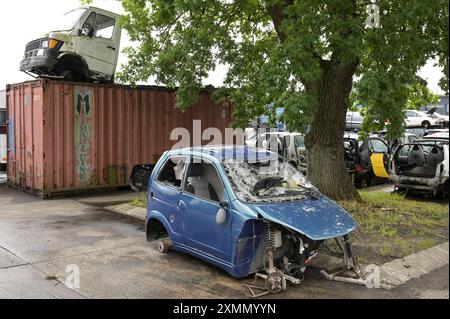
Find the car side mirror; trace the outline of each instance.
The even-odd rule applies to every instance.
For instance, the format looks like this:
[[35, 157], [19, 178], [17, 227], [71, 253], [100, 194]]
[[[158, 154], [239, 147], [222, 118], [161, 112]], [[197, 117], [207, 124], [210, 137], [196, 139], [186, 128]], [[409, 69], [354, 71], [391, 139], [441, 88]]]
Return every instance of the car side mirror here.
[[80, 36], [82, 36], [82, 29], [78, 29], [77, 35]]
[[220, 204], [221, 208], [226, 209], [230, 206], [229, 205], [228, 201], [221, 201]]
[[93, 27], [89, 29], [88, 32], [88, 36], [92, 38], [94, 35], [94, 33], [95, 31]]
[[223, 207], [219, 209], [216, 216], [216, 223], [220, 225], [222, 225], [226, 223], [227, 217], [227, 212]]

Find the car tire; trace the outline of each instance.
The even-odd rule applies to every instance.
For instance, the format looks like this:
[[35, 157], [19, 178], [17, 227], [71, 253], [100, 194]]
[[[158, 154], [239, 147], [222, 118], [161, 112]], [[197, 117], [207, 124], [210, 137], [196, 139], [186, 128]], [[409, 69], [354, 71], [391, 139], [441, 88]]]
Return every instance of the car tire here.
[[427, 129], [431, 127], [429, 126], [431, 126], [429, 121], [423, 121], [422, 123], [422, 127], [426, 128]]
[[171, 238], [163, 238], [159, 240], [157, 244], [158, 251], [161, 253], [166, 253], [170, 251], [173, 245], [171, 240], [169, 239]]

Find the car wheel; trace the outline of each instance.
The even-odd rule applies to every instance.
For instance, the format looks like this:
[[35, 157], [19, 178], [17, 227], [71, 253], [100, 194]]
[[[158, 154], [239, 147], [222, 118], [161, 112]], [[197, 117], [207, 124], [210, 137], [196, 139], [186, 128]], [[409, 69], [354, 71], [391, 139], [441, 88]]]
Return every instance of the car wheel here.
[[423, 127], [427, 129], [431, 127], [429, 126], [431, 126], [429, 121], [425, 121], [423, 122], [422, 123], [422, 127]]
[[164, 238], [160, 240], [159, 240], [157, 244], [158, 251], [161, 253], [166, 253], [170, 251], [173, 245], [170, 239], [168, 238]]

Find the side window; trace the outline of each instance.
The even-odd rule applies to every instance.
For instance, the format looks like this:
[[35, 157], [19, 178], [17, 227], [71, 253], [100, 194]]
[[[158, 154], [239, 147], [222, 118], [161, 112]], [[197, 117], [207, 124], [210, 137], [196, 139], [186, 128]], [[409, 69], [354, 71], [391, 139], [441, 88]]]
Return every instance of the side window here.
[[95, 37], [97, 37], [107, 39], [111, 39], [113, 36], [115, 24], [115, 19], [112, 18], [98, 13], [95, 25]]
[[387, 153], [388, 151], [388, 146], [380, 140], [375, 139], [370, 141], [370, 149], [372, 152], [383, 153]]
[[182, 157], [170, 157], [167, 161], [161, 170], [157, 179], [160, 182], [164, 184], [169, 186], [173, 186], [177, 188], [181, 188], [181, 183], [183, 179], [185, 167], [186, 158]]
[[186, 192], [207, 200], [218, 202], [224, 201], [224, 186], [220, 177], [213, 163], [203, 159], [201, 161], [198, 159], [194, 159], [189, 165], [187, 172], [186, 184], [184, 188]]
[[298, 135], [296, 135], [294, 139], [295, 147], [298, 148], [305, 148], [304, 141], [304, 136]]
[[81, 34], [85, 36], [93, 36], [94, 34], [95, 26], [96, 14], [95, 12], [91, 12], [89, 16], [83, 25], [81, 30]]

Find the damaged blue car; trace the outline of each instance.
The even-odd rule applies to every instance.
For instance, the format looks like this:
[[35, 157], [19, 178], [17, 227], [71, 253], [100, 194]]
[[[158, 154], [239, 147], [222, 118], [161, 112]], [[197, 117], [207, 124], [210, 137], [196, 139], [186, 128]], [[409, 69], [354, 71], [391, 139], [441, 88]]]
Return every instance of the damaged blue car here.
[[142, 165], [134, 168], [131, 178], [132, 188], [147, 187], [148, 205], [146, 228], [147, 241], [157, 241], [158, 249], [163, 253], [172, 249], [193, 255], [226, 270], [231, 276], [239, 278], [256, 273], [266, 273], [266, 287], [273, 292], [280, 290], [284, 279], [294, 283], [300, 283], [307, 265], [316, 255], [323, 242], [329, 239], [341, 238], [345, 258], [349, 265], [352, 261], [352, 253], [348, 235], [358, 227], [355, 221], [344, 209], [319, 192], [307, 179], [282, 157], [267, 150], [241, 146], [209, 146], [167, 151], [155, 165]]

